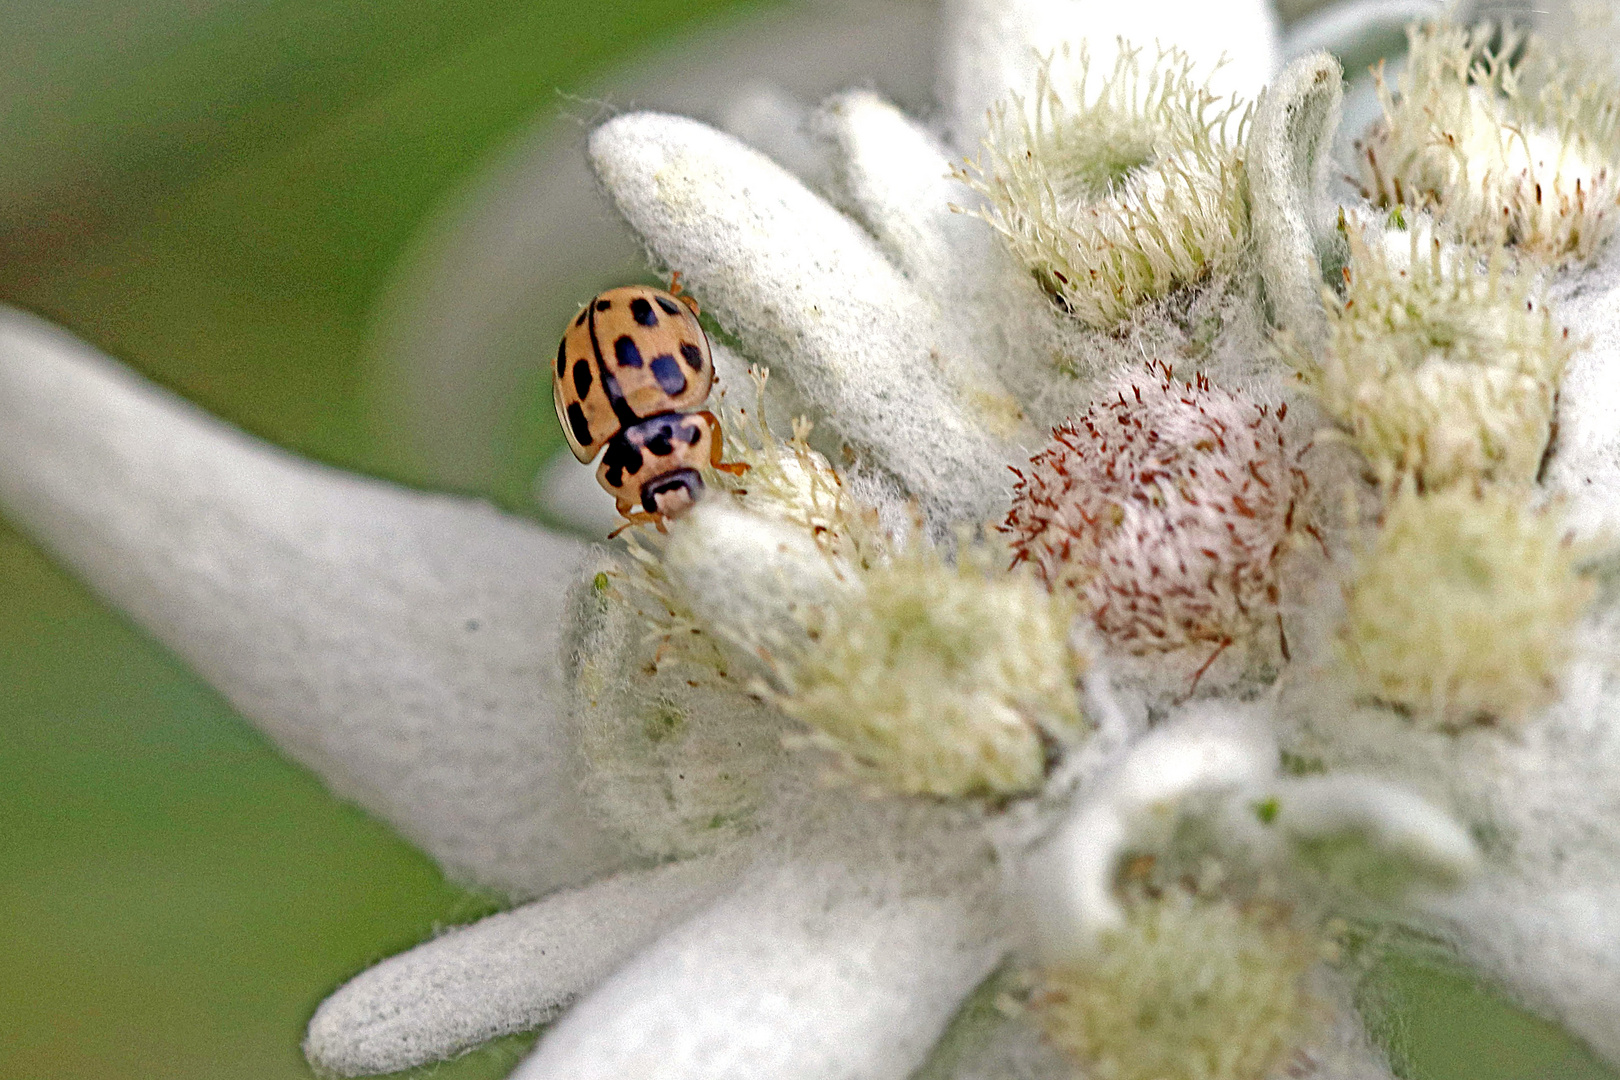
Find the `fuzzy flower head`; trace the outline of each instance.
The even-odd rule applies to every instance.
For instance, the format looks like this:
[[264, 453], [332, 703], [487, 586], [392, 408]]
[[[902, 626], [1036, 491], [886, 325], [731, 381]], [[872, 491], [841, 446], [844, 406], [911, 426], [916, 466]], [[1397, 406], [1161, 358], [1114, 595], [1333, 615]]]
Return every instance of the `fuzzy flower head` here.
[[906, 551], [858, 576], [856, 586], [821, 612], [812, 647], [781, 668], [789, 689], [779, 700], [784, 711], [813, 728], [812, 743], [836, 753], [858, 775], [866, 775], [897, 792], [943, 796], [1016, 794], [1036, 789], [1047, 772], [1048, 746], [1071, 742], [1085, 730], [1075, 687], [1083, 665], [1070, 640], [1071, 602], [1043, 591], [1027, 574], [998, 574], [985, 553], [963, 544], [953, 566], [932, 549]]
[[1204, 898], [1174, 887], [1161, 895], [1141, 898], [1130, 905], [1124, 926], [1110, 933], [1094, 957], [1040, 970], [1030, 1004], [1049, 1039], [1062, 1051], [1105, 1080], [1260, 1080], [1273, 1075], [1319, 1034], [1328, 1010], [1311, 987], [1310, 973], [1323, 957], [1323, 942], [1298, 927], [1285, 910], [1273, 905]]
[[1282, 425], [1286, 406], [1274, 410], [1216, 386], [1201, 375], [1188, 384], [1174, 381], [1167, 366], [1122, 383], [1110, 397], [1055, 431], [1053, 441], [1021, 471], [1006, 524], [1017, 562], [1028, 562], [1051, 588], [1077, 593], [1106, 642], [1138, 656], [1196, 645], [1222, 647], [1249, 634], [1275, 614], [1278, 595], [1276, 564], [1299, 520], [1306, 482], [1287, 446]]
[[1408, 474], [1426, 491], [1464, 482], [1532, 482], [1550, 441], [1558, 382], [1574, 347], [1523, 278], [1503, 274], [1497, 258], [1481, 273], [1472, 258], [1444, 246], [1429, 227], [1392, 231], [1380, 240], [1353, 226], [1347, 230], [1351, 253], [1343, 295], [1323, 293], [1330, 328], [1323, 357], [1302, 357], [1297, 366], [1327, 413], [1345, 430], [1383, 484]]
[[1222, 105], [1194, 75], [1192, 60], [1172, 48], [1145, 64], [1139, 49], [1122, 47], [1112, 70], [1092, 89], [1088, 58], [1082, 53], [1078, 86], [1056, 86], [1046, 65], [1030, 101], [1015, 98], [992, 112], [982, 159], [959, 169], [958, 176], [987, 200], [983, 215], [1048, 292], [1084, 325], [1111, 329], [1143, 303], [1231, 268], [1248, 240], [1248, 210], [1241, 143], [1248, 116], [1234, 103]]
[[1408, 487], [1396, 496], [1346, 592], [1346, 617], [1340, 633], [1341, 656], [1365, 695], [1401, 709], [1423, 724], [1451, 730], [1479, 721], [1516, 722], [1550, 699], [1572, 652], [1573, 631], [1591, 594], [1591, 584], [1576, 571], [1580, 552], [1569, 542], [1555, 513], [1531, 511], [1515, 496], [1490, 488], [1479, 496], [1462, 488], [1420, 497]]
[[1433, 210], [1459, 240], [1483, 244], [1503, 240], [1536, 259], [1553, 263], [1587, 259], [1613, 230], [1620, 207], [1620, 88], [1605, 80], [1581, 78], [1578, 65], [1535, 36], [1511, 35], [1493, 49], [1488, 27], [1469, 31], [1447, 26], [1414, 26], [1409, 32], [1408, 64], [1396, 93], [1379, 79], [1385, 115], [1358, 145], [1359, 181], [1363, 195], [1381, 207], [1401, 205]]

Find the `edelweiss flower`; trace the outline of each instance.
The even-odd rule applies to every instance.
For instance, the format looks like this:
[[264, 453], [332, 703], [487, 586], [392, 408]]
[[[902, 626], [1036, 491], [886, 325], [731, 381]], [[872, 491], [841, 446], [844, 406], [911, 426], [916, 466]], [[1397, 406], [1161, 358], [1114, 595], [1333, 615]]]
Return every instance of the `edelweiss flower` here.
[[[802, 117], [806, 169], [831, 198], [730, 135], [682, 116], [632, 112], [594, 130], [591, 163], [626, 220], [726, 333], [714, 348], [728, 435], [753, 469], [658, 535], [594, 547], [458, 499], [414, 493], [303, 463], [227, 428], [28, 315], [0, 318], [0, 500], [11, 518], [179, 653], [293, 755], [460, 874], [529, 902], [379, 964], [334, 993], [312, 1019], [305, 1049], [318, 1069], [360, 1076], [442, 1059], [500, 1034], [551, 1024], [516, 1075], [529, 1080], [1116, 1076], [1176, 1080], [1389, 1076], [1355, 1011], [1347, 922], [1431, 934], [1620, 1064], [1620, 687], [1611, 663], [1620, 607], [1552, 524], [1598, 538], [1620, 519], [1620, 253], [1550, 283], [1549, 303], [1588, 348], [1540, 373], [1557, 389], [1556, 439], [1515, 487], [1446, 491], [1462, 540], [1431, 552], [1406, 527], [1404, 459], [1375, 476], [1341, 439], [1299, 453], [1330, 421], [1280, 359], [1275, 330], [1320, 361], [1330, 338], [1322, 271], [1346, 258], [1325, 181], [1340, 99], [1339, 65], [1316, 52], [1278, 71], [1279, 40], [1268, 8], [958, 0], [946, 22], [944, 117], [928, 129], [867, 92], [844, 93]], [[1122, 61], [1101, 107], [1076, 86], [1066, 111], [1203, 108], [1193, 77], [1243, 99], [1253, 118], [1214, 181], [1230, 236], [1218, 259], [1187, 258], [1186, 205], [1153, 199], [1153, 244], [1178, 270], [1127, 296], [1108, 281], [1108, 328], [1086, 325], [1083, 280], [1052, 290], [1045, 256], [1002, 241], [952, 170], [975, 152], [992, 107], [1068, 77], [1056, 56]], [[1479, 631], [1470, 614], [1541, 569], [1552, 601], [1513, 607], [1523, 639], [1547, 645], [1504, 704], [1492, 672], [1458, 662], [1443, 690], [1472, 717], [1511, 707], [1515, 724], [1419, 723], [1336, 662], [1347, 607], [1353, 642], [1383, 594], [1429, 587], [1410, 549], [1446, 565], [1451, 619], [1425, 623], [1435, 656]], [[1119, 491], [1041, 489], [1075, 537], [1107, 547], [1126, 518], [1143, 542], [1104, 569], [1043, 534], [1046, 585], [1002, 560], [985, 526], [1009, 514], [1012, 475], [1054, 427], [1096, 405], [1095, 422], [1157, 440], [1119, 472], [1105, 432], [1068, 448]], [[1151, 650], [1179, 661], [1235, 636], [1277, 632], [1281, 649], [1244, 652], [1193, 701], [1192, 665], [1132, 666], [1102, 607], [1139, 586], [1146, 607], [1182, 628]], [[1159, 124], [1124, 172], [1182, 162], [1175, 134], [1210, 135], [1184, 118]], [[1175, 94], [1154, 93], [1147, 43], [1172, 29], [1191, 52], [1169, 59]], [[1395, 552], [1397, 573], [1350, 582], [1351, 550]], [[1144, 400], [1120, 389], [1146, 358], [1167, 375]], [[1466, 542], [1481, 532], [1502, 543], [1477, 567]], [[1135, 239], [1128, 213], [1089, 240]], [[747, 365], [772, 371], [753, 403]]]

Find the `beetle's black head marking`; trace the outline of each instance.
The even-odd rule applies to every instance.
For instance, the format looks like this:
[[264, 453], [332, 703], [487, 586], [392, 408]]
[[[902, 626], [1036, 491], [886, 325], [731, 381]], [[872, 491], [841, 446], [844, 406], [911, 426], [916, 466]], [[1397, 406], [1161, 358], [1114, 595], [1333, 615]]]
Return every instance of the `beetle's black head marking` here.
[[621, 488], [624, 484], [626, 472], [633, 477], [643, 467], [644, 459], [640, 450], [627, 439], [622, 432], [609, 441], [603, 460], [605, 468], [604, 477], [609, 485], [615, 488]]
[[705, 489], [700, 475], [696, 470], [687, 468], [675, 470], [648, 483], [642, 489], [642, 506], [647, 512], [661, 514], [667, 517], [676, 515], [687, 509], [701, 498]]

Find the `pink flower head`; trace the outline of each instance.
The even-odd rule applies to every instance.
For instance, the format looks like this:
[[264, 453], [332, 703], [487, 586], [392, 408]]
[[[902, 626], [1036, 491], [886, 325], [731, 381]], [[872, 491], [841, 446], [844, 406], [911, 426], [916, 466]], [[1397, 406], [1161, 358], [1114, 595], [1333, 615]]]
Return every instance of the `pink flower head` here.
[[1029, 562], [1049, 587], [1075, 591], [1108, 643], [1138, 656], [1203, 644], [1224, 648], [1276, 615], [1278, 592], [1275, 564], [1296, 525], [1296, 510], [1306, 490], [1306, 478], [1287, 449], [1282, 425], [1287, 405], [1272, 408], [1216, 386], [1200, 373], [1192, 382], [1176, 383], [1167, 364], [1123, 380], [1111, 396], [1055, 430], [1053, 441], [1021, 470], [1005, 525], [1017, 562]]

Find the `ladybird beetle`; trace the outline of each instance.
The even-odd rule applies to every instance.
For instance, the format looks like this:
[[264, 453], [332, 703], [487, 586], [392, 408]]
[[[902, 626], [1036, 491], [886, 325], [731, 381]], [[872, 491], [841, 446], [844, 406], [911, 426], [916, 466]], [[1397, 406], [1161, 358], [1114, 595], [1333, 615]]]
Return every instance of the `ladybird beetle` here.
[[629, 525], [648, 521], [663, 529], [665, 519], [682, 513], [703, 495], [704, 486], [699, 470], [705, 465], [739, 475], [747, 465], [722, 463], [723, 443], [719, 421], [710, 411], [688, 412], [708, 398], [714, 377], [711, 349], [697, 318], [697, 304], [687, 296], [646, 286], [627, 286], [604, 291], [587, 302], [567, 327], [556, 355], [553, 384], [556, 414], [575, 457], [586, 464], [607, 448], [596, 475]]

